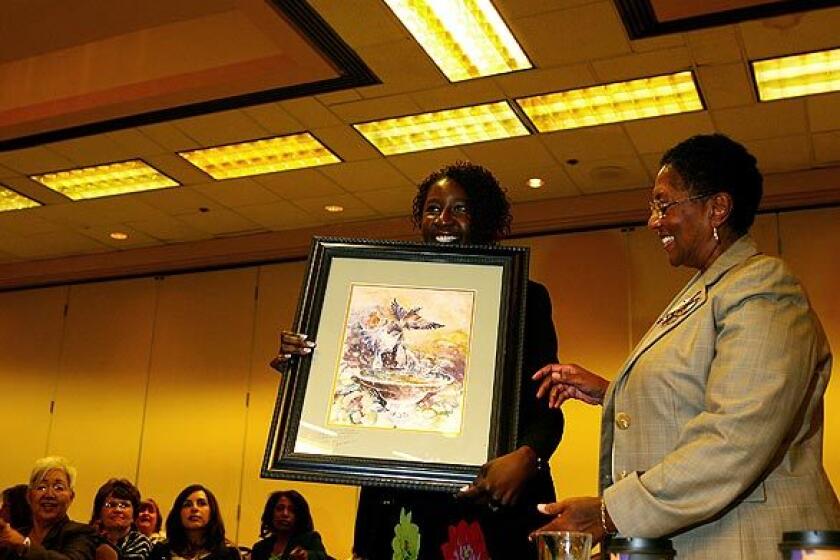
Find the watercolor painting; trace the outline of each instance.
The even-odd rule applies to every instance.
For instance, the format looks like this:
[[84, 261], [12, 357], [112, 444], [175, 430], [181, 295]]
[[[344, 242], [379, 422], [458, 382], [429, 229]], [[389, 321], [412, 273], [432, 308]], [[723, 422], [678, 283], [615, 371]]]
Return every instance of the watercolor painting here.
[[469, 354], [474, 308], [474, 291], [468, 290], [352, 284], [350, 290], [340, 356], [334, 379], [333, 399], [329, 409], [328, 424], [362, 427], [393, 428], [454, 434], [460, 433], [463, 416], [465, 380], [468, 374]]

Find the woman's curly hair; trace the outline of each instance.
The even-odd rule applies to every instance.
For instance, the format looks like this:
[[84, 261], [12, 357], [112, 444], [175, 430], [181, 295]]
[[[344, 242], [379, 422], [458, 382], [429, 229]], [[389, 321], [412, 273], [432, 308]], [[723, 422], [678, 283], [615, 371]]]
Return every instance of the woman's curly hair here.
[[420, 184], [413, 202], [413, 221], [415, 228], [420, 229], [423, 218], [423, 210], [428, 192], [432, 185], [444, 178], [457, 182], [465, 190], [468, 197], [471, 232], [470, 242], [482, 244], [491, 243], [501, 240], [509, 234], [512, 218], [509, 201], [503, 188], [493, 174], [482, 166], [463, 161], [458, 161], [431, 174]]

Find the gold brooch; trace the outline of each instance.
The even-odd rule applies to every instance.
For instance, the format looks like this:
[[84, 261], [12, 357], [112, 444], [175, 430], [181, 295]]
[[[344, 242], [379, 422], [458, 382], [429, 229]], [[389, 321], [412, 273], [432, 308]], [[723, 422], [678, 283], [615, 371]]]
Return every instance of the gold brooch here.
[[701, 292], [699, 291], [686, 299], [685, 299], [676, 306], [663, 315], [656, 321], [656, 325], [663, 326], [667, 326], [688, 313], [692, 310], [699, 304], [701, 297]]

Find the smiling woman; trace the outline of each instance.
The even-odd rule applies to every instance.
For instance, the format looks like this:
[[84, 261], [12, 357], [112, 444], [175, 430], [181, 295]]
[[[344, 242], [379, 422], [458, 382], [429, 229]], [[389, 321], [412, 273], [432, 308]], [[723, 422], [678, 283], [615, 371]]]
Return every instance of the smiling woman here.
[[0, 559], [25, 558], [31, 560], [90, 560], [94, 557], [95, 537], [93, 529], [86, 525], [70, 521], [67, 515], [67, 511], [75, 496], [74, 487], [76, 475], [76, 470], [66, 459], [58, 457], [47, 457], [37, 461], [31, 473], [27, 496], [32, 510], [31, 526], [25, 529], [15, 530], [5, 521], [0, 518]]
[[261, 519], [261, 540], [254, 545], [252, 551], [252, 560], [325, 560], [329, 558], [322, 542], [320, 534], [314, 530], [314, 525], [307, 502], [301, 494], [293, 490], [272, 492], [267, 501]]
[[225, 530], [215, 495], [207, 488], [198, 483], [187, 487], [180, 492], [174, 501], [166, 520], [167, 541], [155, 545], [149, 557], [152, 560], [239, 560], [239, 554], [236, 548], [226, 545]]
[[91, 525], [97, 529], [101, 537], [105, 539], [117, 552], [121, 560], [147, 560], [151, 548], [151, 541], [134, 527], [140, 507], [140, 494], [137, 488], [130, 482], [124, 479], [111, 479], [100, 488], [95, 497]]

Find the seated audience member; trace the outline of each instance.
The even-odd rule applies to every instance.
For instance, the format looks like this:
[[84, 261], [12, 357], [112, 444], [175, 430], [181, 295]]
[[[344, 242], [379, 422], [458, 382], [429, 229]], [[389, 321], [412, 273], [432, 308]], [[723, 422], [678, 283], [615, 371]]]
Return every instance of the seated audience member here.
[[161, 532], [163, 519], [158, 505], [154, 499], [150, 498], [141, 499], [139, 510], [135, 524], [138, 530], [148, 538], [154, 544], [161, 542], [166, 539]]
[[167, 540], [154, 546], [150, 555], [150, 560], [239, 560], [239, 554], [236, 548], [226, 545], [224, 525], [216, 498], [210, 490], [200, 484], [193, 484], [182, 490], [176, 498], [166, 520]]
[[303, 496], [294, 490], [272, 492], [267, 501], [261, 519], [261, 540], [254, 545], [251, 554], [252, 560], [324, 560], [329, 558], [323, 545], [319, 533], [315, 531], [308, 504]]
[[30, 476], [27, 497], [32, 510], [30, 527], [18, 530], [4, 520], [0, 520], [0, 560], [22, 559], [31, 560], [93, 560], [96, 543], [95, 531], [88, 525], [71, 521], [67, 515], [67, 511], [75, 496], [74, 490], [76, 471], [65, 458], [57, 457], [47, 457], [37, 460]]
[[99, 535], [105, 539], [117, 552], [121, 560], [146, 560], [152, 547], [150, 540], [134, 527], [140, 508], [140, 494], [138, 490], [132, 483], [125, 479], [111, 479], [100, 488], [95, 496], [91, 523], [98, 531]]
[[15, 529], [21, 532], [28, 529], [31, 524], [31, 509], [26, 498], [28, 487], [26, 484], [20, 484], [4, 489], [2, 493], [2, 506], [0, 506], [0, 519], [11, 525]]

